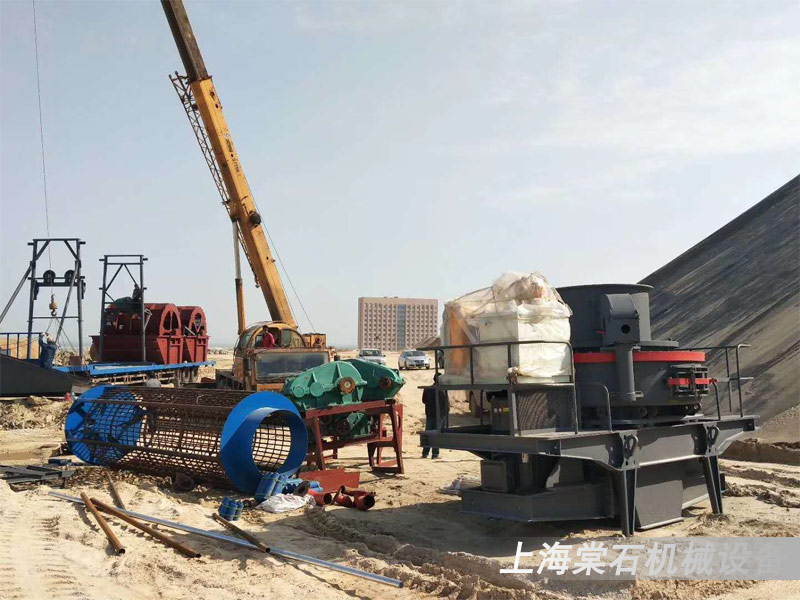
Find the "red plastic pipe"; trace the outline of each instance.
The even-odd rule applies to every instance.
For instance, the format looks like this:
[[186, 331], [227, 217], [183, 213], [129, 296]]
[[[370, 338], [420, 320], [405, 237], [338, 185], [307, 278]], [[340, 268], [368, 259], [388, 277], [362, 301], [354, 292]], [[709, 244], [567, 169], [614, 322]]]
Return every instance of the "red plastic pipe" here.
[[336, 499], [336, 504], [350, 508], [353, 507], [353, 499], [349, 496], [342, 494]]
[[366, 511], [375, 506], [375, 498], [373, 494], [362, 494], [354, 497], [354, 503], [355, 507], [359, 510]]
[[328, 505], [332, 503], [333, 497], [331, 493], [321, 493], [314, 490], [309, 490], [308, 493], [310, 495], [315, 499], [317, 505], [322, 506]]

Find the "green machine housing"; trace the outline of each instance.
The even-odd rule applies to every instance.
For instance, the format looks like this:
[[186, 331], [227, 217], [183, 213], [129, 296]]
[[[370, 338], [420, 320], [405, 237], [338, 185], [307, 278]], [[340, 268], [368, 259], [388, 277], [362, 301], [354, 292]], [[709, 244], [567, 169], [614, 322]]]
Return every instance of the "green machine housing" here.
[[[406, 382], [397, 371], [387, 367], [358, 359], [352, 359], [327, 363], [311, 369], [292, 379], [287, 380], [282, 390], [282, 394], [290, 398], [301, 412], [369, 401], [393, 399]], [[340, 439], [354, 439], [376, 434], [378, 426], [377, 418], [360, 411], [354, 411], [321, 418], [322, 434], [326, 436], [335, 436]]]

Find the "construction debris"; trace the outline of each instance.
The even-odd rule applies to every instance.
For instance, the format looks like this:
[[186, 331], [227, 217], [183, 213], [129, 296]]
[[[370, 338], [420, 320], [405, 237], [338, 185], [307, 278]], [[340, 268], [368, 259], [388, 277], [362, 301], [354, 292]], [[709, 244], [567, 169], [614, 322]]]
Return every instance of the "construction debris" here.
[[25, 467], [6, 465], [0, 465], [0, 478], [5, 480], [10, 484], [35, 483], [40, 483], [46, 481], [60, 481], [62, 487], [65, 487], [66, 480], [75, 474], [75, 469], [56, 469], [48, 467], [36, 465], [29, 465]]

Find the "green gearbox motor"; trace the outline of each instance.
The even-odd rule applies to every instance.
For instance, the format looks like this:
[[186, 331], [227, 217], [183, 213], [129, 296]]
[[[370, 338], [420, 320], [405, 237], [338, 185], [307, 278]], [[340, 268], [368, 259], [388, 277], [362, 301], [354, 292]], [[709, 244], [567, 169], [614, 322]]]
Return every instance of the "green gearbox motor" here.
[[[378, 400], [388, 400], [394, 398], [405, 382], [397, 371], [384, 366], [357, 359], [344, 361], [336, 361], [313, 368], [286, 382], [281, 393], [290, 398], [300, 411], [304, 411]], [[377, 427], [376, 418], [360, 411], [322, 417], [320, 421], [323, 435], [334, 435], [341, 439], [361, 437], [372, 434]]]
[[359, 359], [350, 359], [346, 361], [355, 367], [366, 383], [362, 401], [379, 400], [385, 400], [394, 398], [404, 384], [405, 381], [398, 371], [382, 365]]
[[331, 406], [362, 402], [363, 389], [368, 383], [354, 366], [344, 361], [335, 361], [312, 368], [294, 378], [287, 380], [282, 390], [282, 394], [290, 398], [301, 411], [315, 409], [326, 408]]

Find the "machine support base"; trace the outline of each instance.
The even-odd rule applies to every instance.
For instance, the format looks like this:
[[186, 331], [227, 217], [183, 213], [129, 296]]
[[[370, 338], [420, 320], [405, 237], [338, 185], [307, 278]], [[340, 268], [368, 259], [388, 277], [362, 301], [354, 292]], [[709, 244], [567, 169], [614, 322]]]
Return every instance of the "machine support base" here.
[[534, 431], [516, 435], [493, 434], [484, 425], [422, 432], [421, 445], [469, 451], [483, 458], [482, 487], [462, 490], [462, 507], [465, 512], [526, 522], [618, 517], [623, 535], [630, 536], [637, 529], [647, 529], [680, 520], [682, 510], [709, 497], [714, 514], [722, 513], [722, 478], [719, 466], [719, 456], [735, 438], [755, 430], [755, 416], [738, 416], [629, 430], [568, 432]]
[[[319, 470], [325, 470], [328, 458], [338, 458], [338, 449], [353, 445], [367, 445], [369, 463], [373, 470], [403, 474], [404, 470], [402, 455], [402, 404], [381, 400], [349, 404], [305, 411], [304, 420], [311, 433], [312, 446], [308, 454], [307, 463], [316, 465]], [[328, 416], [351, 413], [362, 412], [368, 415], [377, 416], [378, 422], [377, 431], [371, 435], [350, 439], [342, 439], [331, 435], [329, 440], [323, 436], [320, 419]], [[393, 448], [396, 457], [395, 461], [387, 461], [381, 457], [383, 448]], [[388, 417], [391, 435], [384, 424], [384, 416]], [[325, 455], [325, 451], [332, 451], [332, 455]]]
[[719, 467], [718, 455], [703, 457], [701, 460], [709, 497], [711, 504], [713, 514], [723, 514], [721, 474]]
[[614, 476], [616, 499], [619, 511], [622, 533], [626, 536], [630, 536], [634, 533], [636, 522], [636, 501], [637, 475], [638, 469], [633, 469], [616, 472]]

